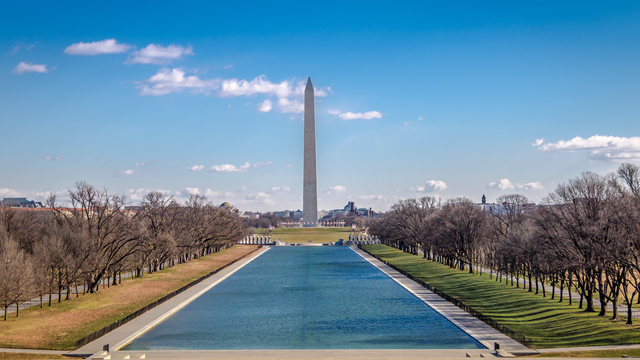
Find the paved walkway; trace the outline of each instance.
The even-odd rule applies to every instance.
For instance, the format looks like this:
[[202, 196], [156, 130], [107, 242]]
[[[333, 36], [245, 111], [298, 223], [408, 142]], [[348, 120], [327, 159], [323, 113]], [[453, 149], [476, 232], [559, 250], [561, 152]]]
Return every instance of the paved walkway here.
[[102, 350], [104, 344], [109, 344], [111, 349], [116, 350], [123, 347], [146, 331], [185, 306], [210, 289], [268, 250], [270, 249], [266, 247], [239, 261], [213, 275], [207, 279], [177, 295], [169, 300], [131, 321], [110, 332], [90, 343], [71, 353], [76, 355], [81, 354], [95, 354]]
[[403, 275], [362, 250], [352, 246], [352, 249], [370, 263], [435, 310], [489, 349], [493, 349], [494, 343], [499, 343], [501, 349], [516, 355], [530, 355], [537, 354], [537, 351], [530, 349], [498, 331], [432, 292], [421, 285]]

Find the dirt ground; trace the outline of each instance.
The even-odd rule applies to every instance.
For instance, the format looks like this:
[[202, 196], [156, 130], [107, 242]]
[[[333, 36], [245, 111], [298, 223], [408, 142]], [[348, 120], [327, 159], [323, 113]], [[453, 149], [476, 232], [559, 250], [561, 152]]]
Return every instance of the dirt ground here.
[[217, 269], [234, 260], [242, 257], [257, 249], [257, 246], [245, 245], [237, 245], [232, 248], [161, 271], [135, 279], [125, 280], [119, 285], [100, 290], [96, 293], [74, 297], [69, 301], [53, 304], [50, 308], [45, 304], [44, 309], [36, 308], [20, 311], [19, 317], [10, 316], [6, 322], [0, 320], [0, 347], [11, 347], [49, 349], [72, 349], [77, 340], [133, 312], [200, 277]]

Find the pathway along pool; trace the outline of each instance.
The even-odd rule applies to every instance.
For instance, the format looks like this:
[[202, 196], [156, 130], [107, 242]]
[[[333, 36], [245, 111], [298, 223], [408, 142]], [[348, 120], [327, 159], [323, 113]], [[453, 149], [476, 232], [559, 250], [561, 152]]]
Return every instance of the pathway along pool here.
[[226, 350], [289, 349], [485, 349], [479, 343], [366, 261], [348, 247], [326, 247], [274, 247], [195, 300], [191, 303], [136, 339], [121, 350]]

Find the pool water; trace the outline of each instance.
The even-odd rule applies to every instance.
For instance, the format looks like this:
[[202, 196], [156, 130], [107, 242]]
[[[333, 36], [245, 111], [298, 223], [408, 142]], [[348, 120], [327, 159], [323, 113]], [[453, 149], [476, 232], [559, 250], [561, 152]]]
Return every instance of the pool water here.
[[273, 247], [222, 282], [136, 339], [121, 350], [172, 350], [332, 349], [484, 349], [479, 343], [373, 266], [348, 247]]

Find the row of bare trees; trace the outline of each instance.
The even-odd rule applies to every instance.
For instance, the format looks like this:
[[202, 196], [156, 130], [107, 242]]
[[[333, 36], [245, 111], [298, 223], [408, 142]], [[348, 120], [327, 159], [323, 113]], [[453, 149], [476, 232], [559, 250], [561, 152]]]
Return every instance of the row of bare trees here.
[[[64, 291], [67, 300], [71, 300], [72, 288], [78, 297], [79, 285], [84, 293], [93, 293], [99, 290], [99, 284], [118, 285], [124, 272], [136, 277], [153, 272], [209, 254], [231, 246], [248, 234], [248, 229], [236, 212], [225, 208], [214, 206], [203, 196], [192, 194], [183, 205], [161, 192], [148, 192], [136, 210], [126, 210], [124, 197], [116, 194], [111, 194], [105, 189], [98, 189], [84, 182], [78, 182], [69, 193], [70, 206], [60, 206], [55, 195], [48, 197], [46, 209], [30, 210], [0, 207], [0, 303], [4, 309], [5, 320], [9, 306], [37, 297], [41, 300], [47, 295], [51, 306], [52, 293], [58, 293], [58, 302], [62, 301]], [[20, 307], [16, 306], [16, 317]]]
[[387, 215], [370, 224], [369, 233], [379, 237], [383, 243], [413, 254], [422, 253], [424, 257], [468, 272], [487, 272], [498, 281], [514, 284], [514, 277], [517, 288], [524, 279], [526, 290], [546, 293], [542, 282], [553, 285], [552, 298], [556, 297], [555, 288], [560, 287], [559, 300], [563, 301], [562, 290], [568, 290], [570, 303], [572, 290], [580, 294], [580, 308], [593, 313], [599, 306], [599, 316], [607, 316], [607, 304], [613, 304], [613, 320], [619, 320], [618, 304], [623, 303], [627, 306], [627, 323], [632, 324], [632, 305], [635, 299], [640, 303], [640, 179], [640, 168], [632, 164], [622, 164], [616, 172], [603, 176], [589, 172], [561, 184], [538, 205], [533, 204], [525, 195], [516, 194], [499, 196], [494, 205], [478, 205], [466, 198], [450, 199], [443, 203], [432, 197], [402, 200], [395, 204]]

